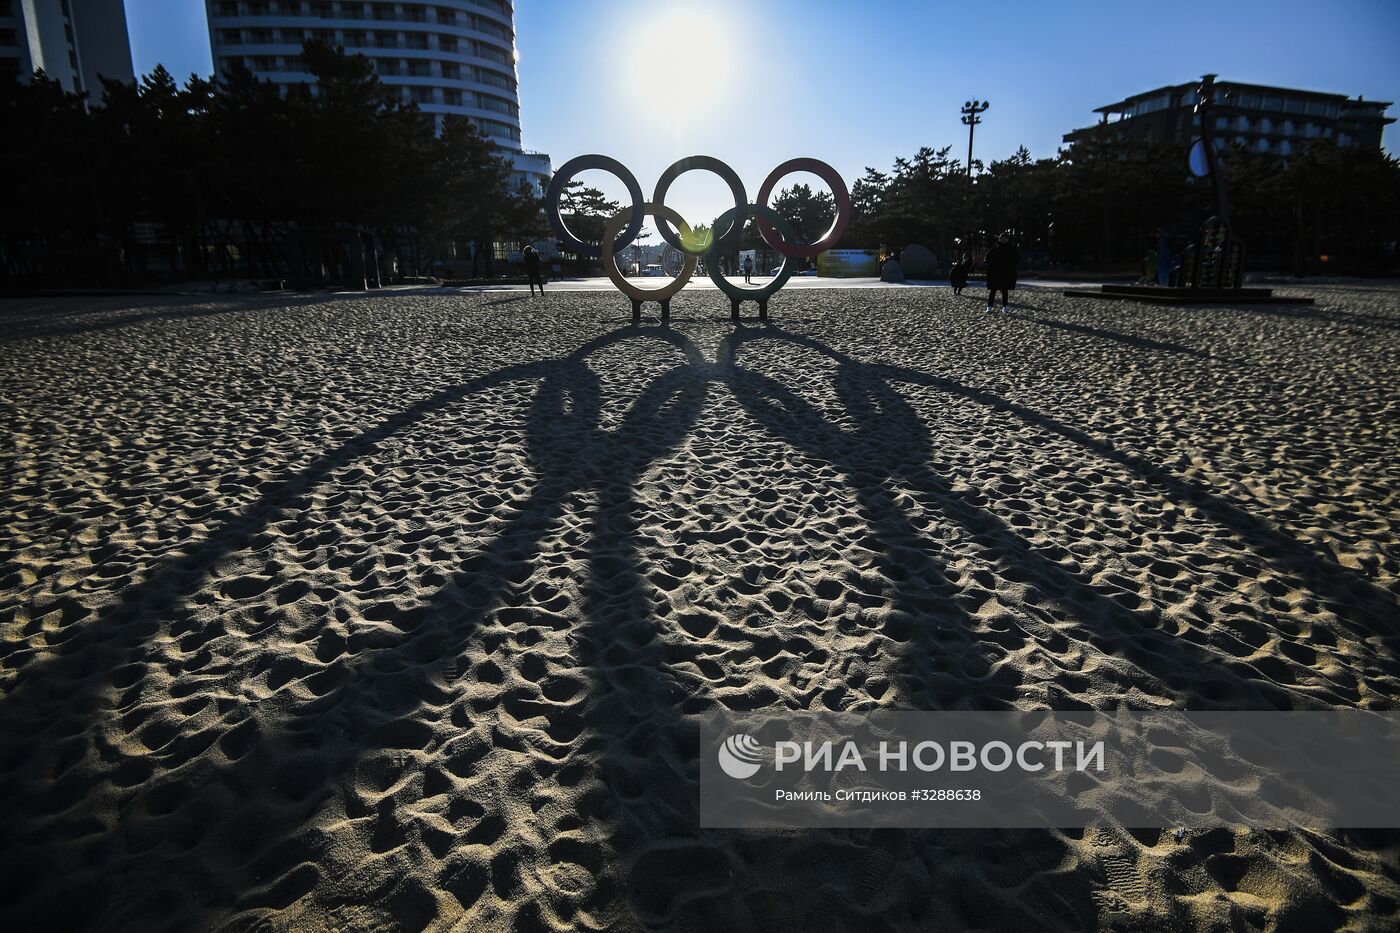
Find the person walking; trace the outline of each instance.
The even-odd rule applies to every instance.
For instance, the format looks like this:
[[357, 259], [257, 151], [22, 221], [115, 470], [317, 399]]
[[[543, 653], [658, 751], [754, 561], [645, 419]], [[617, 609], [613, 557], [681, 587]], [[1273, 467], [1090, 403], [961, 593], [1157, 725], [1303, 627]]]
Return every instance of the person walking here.
[[743, 266], [745, 284], [751, 284], [751, 278], [753, 270], [753, 257], [750, 255], [744, 257]]
[[953, 264], [950, 274], [950, 281], [955, 295], [960, 296], [967, 283], [970, 266], [970, 258], [965, 254]]
[[529, 282], [531, 297], [535, 295], [535, 288], [537, 284], [541, 297], [545, 292], [540, 270], [540, 256], [531, 245], [525, 245], [523, 253], [524, 261]]
[[1013, 245], [1009, 234], [1002, 234], [997, 244], [986, 255], [988, 298], [987, 312], [994, 312], [994, 300], [996, 292], [1000, 290], [1003, 313], [1009, 313], [1008, 302], [1008, 292], [1016, 287], [1017, 269], [1020, 255]]

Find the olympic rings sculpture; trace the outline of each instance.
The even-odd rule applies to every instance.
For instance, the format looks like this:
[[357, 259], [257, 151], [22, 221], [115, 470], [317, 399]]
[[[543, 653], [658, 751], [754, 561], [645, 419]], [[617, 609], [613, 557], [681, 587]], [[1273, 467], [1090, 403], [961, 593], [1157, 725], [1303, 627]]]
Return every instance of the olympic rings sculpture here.
[[[661, 174], [650, 202], [646, 200], [634, 175], [620, 161], [601, 154], [587, 154], [569, 160], [555, 172], [545, 193], [545, 214], [562, 247], [578, 255], [601, 259], [605, 272], [618, 289], [632, 300], [634, 322], [639, 320], [643, 301], [659, 301], [663, 320], [669, 319], [670, 299], [683, 288], [695, 272], [697, 260], [704, 257], [709, 278], [731, 299], [732, 317], [737, 322], [742, 301], [757, 301], [760, 319], [767, 319], [767, 300], [785, 285], [792, 274], [791, 260], [812, 258], [835, 245], [844, 233], [854, 213], [848, 189], [840, 175], [829, 164], [813, 158], [795, 158], [778, 165], [761, 184], [757, 201], [750, 204], [742, 181], [730, 166], [717, 158], [700, 155], [679, 159]], [[615, 175], [627, 189], [632, 203], [607, 221], [600, 245], [582, 241], [567, 227], [560, 212], [560, 201], [567, 184], [579, 173], [596, 169]], [[836, 205], [836, 216], [830, 229], [814, 243], [798, 244], [792, 226], [766, 203], [779, 180], [793, 172], [811, 172], [829, 185]], [[668, 285], [658, 288], [642, 288], [628, 281], [617, 268], [616, 255], [634, 242], [648, 216], [655, 216], [662, 239], [686, 257], [680, 274]], [[685, 220], [663, 201], [670, 187], [682, 174], [694, 170], [708, 171], [720, 177], [729, 188], [735, 203], [715, 220], [709, 237], [697, 236]], [[755, 219], [762, 239], [785, 259], [771, 282], [759, 287], [740, 286], [721, 276], [718, 262], [709, 260], [736, 245], [749, 218]]]

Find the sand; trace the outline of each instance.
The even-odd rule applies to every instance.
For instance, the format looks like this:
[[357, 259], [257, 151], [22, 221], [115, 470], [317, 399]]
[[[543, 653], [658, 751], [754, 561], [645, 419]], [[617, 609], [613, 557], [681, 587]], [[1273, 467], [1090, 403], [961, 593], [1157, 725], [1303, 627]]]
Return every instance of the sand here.
[[1325, 285], [1316, 307], [1169, 308], [1069, 300], [1050, 290], [1020, 290], [1016, 314], [986, 315], [979, 299], [932, 289], [785, 292], [772, 301], [772, 325], [731, 327], [721, 295], [687, 291], [675, 299], [673, 327], [634, 327], [620, 295], [405, 293], [353, 296], [53, 299], [0, 302], [0, 391], [10, 422], [0, 497], [0, 928], [11, 930], [924, 930], [1393, 929], [1400, 925], [1400, 832], [1145, 831], [699, 831], [694, 713], [715, 709], [1394, 709], [1400, 698], [1400, 288]]

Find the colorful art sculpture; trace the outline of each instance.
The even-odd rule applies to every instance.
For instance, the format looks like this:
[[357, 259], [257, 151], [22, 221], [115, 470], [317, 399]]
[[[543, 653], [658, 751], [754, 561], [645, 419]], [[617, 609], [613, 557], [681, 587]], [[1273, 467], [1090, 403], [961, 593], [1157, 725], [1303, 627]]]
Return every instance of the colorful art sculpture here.
[[1201, 289], [1237, 289], [1243, 286], [1244, 245], [1233, 235], [1230, 226], [1227, 182], [1221, 170], [1214, 139], [1214, 74], [1206, 74], [1197, 91], [1196, 109], [1201, 135], [1188, 151], [1188, 165], [1193, 175], [1210, 178], [1217, 205], [1217, 212], [1204, 223], [1198, 243], [1187, 247], [1183, 264], [1183, 287]]

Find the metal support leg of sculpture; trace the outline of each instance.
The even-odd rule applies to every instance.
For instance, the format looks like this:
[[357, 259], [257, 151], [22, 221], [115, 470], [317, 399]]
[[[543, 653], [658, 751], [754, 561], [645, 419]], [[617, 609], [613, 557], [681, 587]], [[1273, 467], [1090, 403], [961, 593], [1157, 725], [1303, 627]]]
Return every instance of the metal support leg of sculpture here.
[[[632, 298], [632, 316], [633, 324], [640, 324], [643, 301]], [[661, 311], [660, 319], [664, 322], [670, 321], [670, 299], [663, 299], [658, 301]]]
[[744, 300], [754, 300], [757, 304], [759, 308], [759, 320], [768, 321], [768, 298], [750, 299], [741, 299], [731, 298], [731, 321], [737, 324], [740, 320], [740, 307]]

